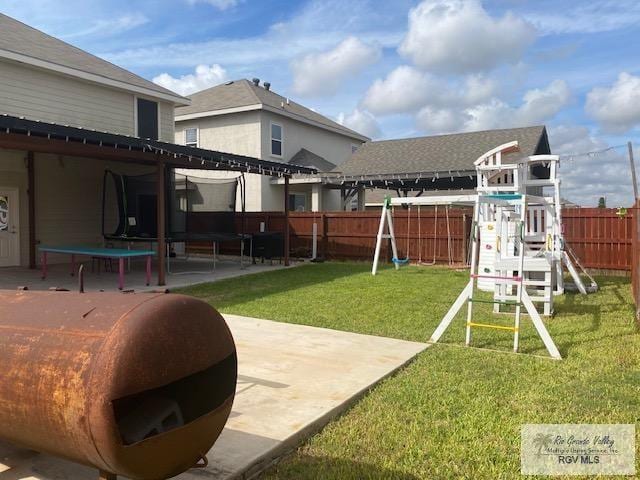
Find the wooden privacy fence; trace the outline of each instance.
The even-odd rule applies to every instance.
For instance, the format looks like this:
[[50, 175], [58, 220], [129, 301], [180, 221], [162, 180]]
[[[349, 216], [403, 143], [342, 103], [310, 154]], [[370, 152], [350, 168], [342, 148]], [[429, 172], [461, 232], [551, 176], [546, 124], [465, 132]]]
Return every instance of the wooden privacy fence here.
[[574, 208], [562, 210], [563, 224], [563, 229], [565, 241], [573, 250], [585, 268], [623, 270], [631, 270], [633, 248], [632, 243], [633, 210], [629, 209], [625, 216], [618, 215], [618, 209], [582, 208]]
[[632, 211], [633, 215], [631, 227], [632, 233], [632, 246], [631, 265], [632, 287], [632, 292], [636, 307], [636, 320], [640, 320], [640, 220], [637, 216], [640, 208], [640, 201], [637, 201]]
[[[451, 259], [458, 264], [466, 262], [468, 254], [468, 239], [473, 215], [470, 209], [450, 208], [447, 215], [444, 207], [438, 207], [437, 218], [435, 208], [422, 207], [420, 212], [414, 207], [409, 211], [397, 208], [393, 214], [400, 259], [409, 256], [412, 262], [432, 263], [434, 256], [438, 263], [447, 263], [451, 251]], [[563, 210], [563, 228], [566, 242], [573, 250], [585, 268], [622, 270], [631, 271], [632, 256], [637, 249], [633, 249], [633, 208], [624, 216], [619, 216], [616, 209], [579, 208]], [[310, 256], [312, 245], [313, 224], [317, 223], [318, 255], [328, 259], [372, 260], [380, 217], [380, 210], [361, 212], [290, 213], [291, 254], [295, 256]], [[244, 214], [244, 229], [241, 215], [235, 216], [235, 227], [237, 232], [255, 233], [260, 231], [260, 223], [264, 223], [266, 231], [284, 232], [284, 212], [252, 212]], [[238, 253], [238, 245], [228, 244], [222, 246], [222, 253]], [[210, 245], [193, 243], [191, 249], [200, 251], [210, 249]], [[193, 215], [199, 215], [198, 224], [207, 224], [207, 213], [201, 212]], [[386, 241], [382, 251], [383, 258], [391, 258]]]

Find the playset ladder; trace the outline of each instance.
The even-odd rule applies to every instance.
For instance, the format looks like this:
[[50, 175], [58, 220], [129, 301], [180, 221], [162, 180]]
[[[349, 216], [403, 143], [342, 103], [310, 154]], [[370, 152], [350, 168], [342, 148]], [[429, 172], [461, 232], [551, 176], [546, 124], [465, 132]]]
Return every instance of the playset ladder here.
[[[430, 338], [430, 342], [437, 342], [466, 302], [467, 306], [466, 335], [465, 343], [468, 347], [471, 342], [472, 328], [487, 328], [511, 331], [514, 335], [514, 352], [518, 352], [519, 342], [519, 335], [522, 306], [531, 319], [550, 356], [555, 359], [562, 359], [559, 352], [526, 290], [524, 283], [524, 272], [525, 238], [524, 227], [526, 219], [527, 205], [526, 194], [490, 194], [488, 195], [478, 195], [475, 204], [471, 233], [472, 239], [470, 280], [460, 294]], [[480, 233], [479, 222], [480, 209], [483, 205], [492, 203], [505, 208], [513, 208], [519, 215], [517, 229], [519, 236], [517, 269], [512, 277], [503, 275], [495, 276], [500, 282], [510, 284], [516, 287], [516, 293], [511, 300], [486, 300], [474, 298], [474, 294], [477, 290], [476, 280], [487, 276], [478, 273], [479, 234]], [[515, 309], [513, 327], [477, 322], [473, 320], [473, 303], [486, 303], [497, 303], [504, 305], [513, 305]]]

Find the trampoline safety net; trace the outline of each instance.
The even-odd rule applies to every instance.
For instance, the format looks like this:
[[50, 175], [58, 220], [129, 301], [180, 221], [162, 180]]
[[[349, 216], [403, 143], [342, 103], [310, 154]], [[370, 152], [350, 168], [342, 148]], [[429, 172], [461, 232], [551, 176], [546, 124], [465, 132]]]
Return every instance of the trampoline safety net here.
[[[226, 178], [213, 179], [179, 174], [171, 169], [166, 176], [166, 196], [167, 202], [166, 225], [167, 237], [175, 241], [187, 240], [192, 236], [211, 234], [238, 234], [236, 226], [236, 214], [244, 215], [245, 205], [243, 175]], [[137, 175], [124, 175], [106, 169], [103, 182], [103, 236], [108, 239], [128, 239], [151, 240], [157, 237], [157, 198], [155, 174]]]

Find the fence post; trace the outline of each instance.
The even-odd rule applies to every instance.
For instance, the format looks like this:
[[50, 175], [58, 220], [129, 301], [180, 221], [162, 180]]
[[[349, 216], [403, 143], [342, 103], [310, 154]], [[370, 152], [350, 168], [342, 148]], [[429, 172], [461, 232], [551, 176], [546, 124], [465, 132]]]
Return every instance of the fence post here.
[[462, 265], [466, 265], [467, 261], [468, 251], [467, 253], [468, 243], [467, 218], [466, 213], [463, 213], [462, 216], [462, 257]]
[[632, 221], [631, 267], [632, 283], [632, 293], [636, 309], [635, 314], [636, 321], [640, 322], [640, 284], [639, 280], [640, 272], [639, 268], [640, 258], [640, 253], [638, 249], [640, 245], [638, 245], [640, 233], [640, 215], [638, 211], [640, 207], [640, 200], [636, 200], [631, 215], [633, 216]]
[[328, 259], [328, 221], [326, 213], [323, 212], [321, 215], [322, 231], [322, 245], [323, 257], [325, 260]]

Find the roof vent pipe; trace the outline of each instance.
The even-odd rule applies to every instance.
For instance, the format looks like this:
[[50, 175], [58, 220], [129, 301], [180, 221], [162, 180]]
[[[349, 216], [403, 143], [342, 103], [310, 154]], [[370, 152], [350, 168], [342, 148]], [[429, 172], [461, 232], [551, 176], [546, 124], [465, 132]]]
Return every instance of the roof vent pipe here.
[[260, 80], [259, 78], [253, 78], [252, 81], [253, 83], [256, 87], [259, 86]]
[[266, 82], [263, 82], [263, 87], [264, 85], [265, 90], [269, 91], [271, 86], [271, 84], [272, 83], [264, 81]]

